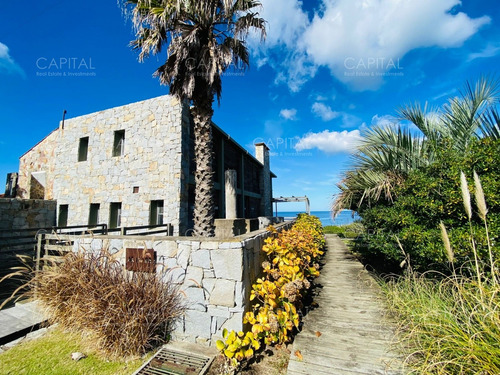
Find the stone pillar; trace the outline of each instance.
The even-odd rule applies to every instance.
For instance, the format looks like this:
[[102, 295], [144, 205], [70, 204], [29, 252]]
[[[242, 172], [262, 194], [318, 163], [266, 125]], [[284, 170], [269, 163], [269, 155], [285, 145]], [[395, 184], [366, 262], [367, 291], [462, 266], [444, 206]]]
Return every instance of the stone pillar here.
[[236, 191], [237, 187], [237, 174], [236, 170], [226, 170], [225, 173], [225, 219], [237, 219], [237, 195]]
[[259, 143], [255, 144], [256, 152], [256, 159], [263, 164], [263, 169], [261, 175], [260, 187], [261, 193], [261, 216], [272, 216], [272, 186], [269, 153], [269, 149], [265, 143]]

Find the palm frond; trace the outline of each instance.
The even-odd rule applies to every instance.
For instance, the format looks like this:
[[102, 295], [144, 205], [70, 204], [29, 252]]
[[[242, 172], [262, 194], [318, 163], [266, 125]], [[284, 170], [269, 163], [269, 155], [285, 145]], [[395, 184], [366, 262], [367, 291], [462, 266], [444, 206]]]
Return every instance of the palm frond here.
[[488, 112], [484, 113], [481, 118], [481, 122], [480, 129], [483, 135], [483, 136], [492, 138], [496, 140], [500, 139], [500, 114], [497, 108], [491, 108]]
[[139, 51], [139, 60], [142, 61], [151, 55], [157, 55], [168, 46], [167, 60], [155, 72], [162, 84], [169, 85], [171, 93], [181, 98], [195, 101], [202, 100], [209, 95], [214, 95], [220, 98], [221, 92], [221, 78], [224, 72], [231, 67], [246, 68], [249, 63], [249, 55], [244, 40], [251, 28], [261, 32], [261, 37], [265, 37], [265, 22], [256, 11], [261, 5], [260, 1], [246, 0], [132, 0], [125, 2], [126, 6], [132, 7], [132, 18], [137, 37], [131, 43], [132, 47]]
[[486, 77], [482, 77], [473, 85], [471, 82], [467, 81], [459, 96], [450, 99], [443, 109], [443, 122], [448, 129], [455, 148], [459, 151], [465, 151], [472, 139], [476, 138], [481, 124], [481, 119], [488, 110], [498, 102], [499, 84], [496, 79]]

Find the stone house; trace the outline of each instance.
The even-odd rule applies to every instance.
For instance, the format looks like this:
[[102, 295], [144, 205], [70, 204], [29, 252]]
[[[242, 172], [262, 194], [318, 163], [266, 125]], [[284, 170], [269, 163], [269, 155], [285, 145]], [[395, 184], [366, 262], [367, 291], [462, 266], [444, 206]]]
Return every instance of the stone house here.
[[[61, 226], [106, 223], [111, 228], [172, 223], [174, 235], [184, 235], [193, 225], [194, 189], [194, 148], [193, 123], [188, 106], [170, 95], [155, 98], [61, 121], [61, 125], [21, 157], [17, 186], [17, 197], [25, 199], [57, 200], [57, 224]], [[218, 127], [213, 124], [214, 154], [213, 159], [215, 188], [216, 218], [225, 218], [225, 172], [229, 170], [236, 171], [236, 204], [238, 218], [256, 218], [262, 216], [272, 216], [272, 178], [277, 177], [270, 171], [268, 148], [263, 144], [256, 145], [256, 158], [251, 155]]]

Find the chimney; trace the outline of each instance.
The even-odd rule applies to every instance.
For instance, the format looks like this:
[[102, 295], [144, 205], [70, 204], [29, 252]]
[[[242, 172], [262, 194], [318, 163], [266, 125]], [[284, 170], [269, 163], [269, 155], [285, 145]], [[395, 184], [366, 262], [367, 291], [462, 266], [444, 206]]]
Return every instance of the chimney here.
[[272, 186], [270, 166], [269, 149], [265, 143], [255, 143], [256, 155], [256, 159], [264, 165], [261, 175], [260, 183], [261, 201], [261, 216], [272, 216]]

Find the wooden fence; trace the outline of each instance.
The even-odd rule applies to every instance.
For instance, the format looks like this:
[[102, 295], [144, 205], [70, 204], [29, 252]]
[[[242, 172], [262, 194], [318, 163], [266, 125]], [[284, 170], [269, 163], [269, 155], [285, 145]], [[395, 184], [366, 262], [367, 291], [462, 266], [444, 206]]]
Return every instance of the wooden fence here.
[[[173, 235], [173, 228], [171, 224], [129, 227], [109, 229], [105, 223], [91, 226], [85, 225], [62, 227], [53, 227], [10, 230], [0, 230], [0, 279], [13, 272], [15, 267], [29, 267], [37, 269], [43, 261], [63, 255], [72, 248], [73, 244], [72, 238], [76, 235], [90, 234], [101, 235], [125, 235], [129, 236], [154, 234], [168, 236]], [[12, 295], [13, 291], [27, 280], [17, 276], [0, 282], [0, 304], [7, 298]], [[21, 256], [26, 263], [21, 262]]]

